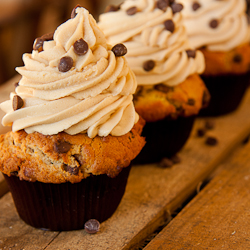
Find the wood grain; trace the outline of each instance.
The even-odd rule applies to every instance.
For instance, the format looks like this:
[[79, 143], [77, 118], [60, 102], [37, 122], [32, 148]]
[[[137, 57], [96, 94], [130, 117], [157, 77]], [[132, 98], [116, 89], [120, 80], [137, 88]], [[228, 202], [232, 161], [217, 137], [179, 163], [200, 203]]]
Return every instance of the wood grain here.
[[218, 175], [197, 195], [193, 201], [189, 203], [167, 227], [152, 241], [148, 245], [144, 250], [169, 249], [250, 249], [250, 184], [250, 142], [248, 145], [241, 149], [223, 164], [222, 169]]
[[[246, 96], [242, 105], [238, 111], [229, 115], [214, 119], [216, 124], [214, 130], [208, 131], [207, 136], [210, 135], [217, 137], [219, 144], [213, 147], [205, 144], [206, 137], [200, 138], [196, 136], [196, 129], [204, 126], [204, 119], [198, 119], [195, 124], [192, 134], [188, 142], [180, 153], [181, 163], [177, 164], [170, 168], [163, 169], [156, 165], [133, 166], [129, 179], [127, 189], [123, 199], [115, 214], [108, 220], [101, 224], [101, 231], [94, 235], [89, 235], [83, 230], [68, 232], [62, 232], [54, 237], [49, 236], [44, 238], [43, 244], [47, 245], [46, 250], [63, 249], [131, 249], [142, 241], [160, 225], [165, 221], [169, 220], [172, 213], [177, 208], [194, 192], [199, 184], [206, 179], [222, 160], [226, 158], [242, 141], [250, 132], [250, 91]], [[15, 242], [24, 246], [26, 250], [33, 249], [35, 245], [38, 249], [45, 249], [39, 240], [33, 242], [32, 246], [23, 239], [23, 235], [17, 232], [12, 232], [16, 235]], [[12, 246], [13, 241], [8, 231], [2, 230], [0, 236], [3, 246], [18, 249]], [[15, 211], [11, 211], [7, 220], [0, 220], [0, 228], [4, 225], [10, 225], [10, 222], [14, 220], [19, 225], [24, 225], [18, 218]], [[37, 238], [44, 232], [25, 225], [29, 230], [27, 237], [32, 237]], [[1, 199], [1, 204], [7, 203], [12, 205], [10, 196], [9, 194]], [[1, 209], [3, 218], [7, 209]], [[14, 230], [21, 231], [18, 227]]]

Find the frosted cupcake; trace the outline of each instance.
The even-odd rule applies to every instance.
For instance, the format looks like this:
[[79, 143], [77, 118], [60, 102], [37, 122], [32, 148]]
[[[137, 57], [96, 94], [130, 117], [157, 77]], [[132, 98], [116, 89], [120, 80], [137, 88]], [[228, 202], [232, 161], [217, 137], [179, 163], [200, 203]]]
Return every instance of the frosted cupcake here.
[[178, 0], [183, 4], [184, 8], [183, 13], [185, 26], [186, 26], [190, 42], [190, 44], [196, 48], [200, 48], [205, 57], [206, 67], [202, 77], [211, 94], [211, 101], [209, 107], [201, 112], [202, 115], [211, 115], [213, 116], [225, 114], [233, 111], [237, 108], [241, 101], [249, 82], [250, 72], [249, 63], [250, 65], [250, 47], [249, 43], [250, 39], [249, 25], [246, 10], [246, 0], [229, 0], [225, 1], [205, 0]]
[[199, 112], [209, 101], [209, 94], [202, 80], [198, 75], [203, 72], [205, 66], [203, 54], [199, 51], [193, 50], [188, 42], [185, 27], [183, 26], [181, 12], [183, 6], [173, 1], [139, 0], [134, 1], [128, 0], [117, 7], [113, 6], [109, 6], [106, 13], [101, 15], [98, 24], [111, 44], [123, 43], [127, 47], [128, 51], [126, 57], [130, 66], [136, 75], [138, 86], [134, 101], [136, 110], [147, 122], [143, 132], [147, 142], [140, 155], [136, 158], [137, 162], [144, 163], [160, 161], [164, 157], [171, 157], [180, 150], [188, 138], [193, 125], [194, 118]]
[[140, 135], [143, 126], [143, 122], [135, 111], [132, 99], [137, 86], [135, 77], [122, 54], [126, 53], [126, 47], [119, 45], [119, 52], [108, 45], [104, 36], [97, 26], [95, 21], [85, 8], [78, 7], [72, 11], [72, 18], [59, 26], [53, 35], [46, 35], [35, 40], [33, 53], [23, 55], [24, 66], [16, 69], [23, 76], [10, 99], [0, 105], [1, 109], [6, 112], [2, 122], [4, 126], [12, 125], [12, 132], [0, 136], [0, 169], [4, 174], [11, 190], [18, 213], [25, 222], [35, 227], [53, 230], [70, 230], [83, 228], [86, 221], [90, 219], [96, 219], [102, 222], [111, 216], [116, 209], [124, 193], [132, 159], [139, 153], [145, 142]]

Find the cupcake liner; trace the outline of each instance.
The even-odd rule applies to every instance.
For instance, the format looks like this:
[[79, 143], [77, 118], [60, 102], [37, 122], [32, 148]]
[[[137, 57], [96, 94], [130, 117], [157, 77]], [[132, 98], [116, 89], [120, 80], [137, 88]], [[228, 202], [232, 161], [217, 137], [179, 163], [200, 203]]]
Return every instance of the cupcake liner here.
[[199, 114], [199, 116], [217, 116], [229, 113], [237, 109], [240, 103], [249, 84], [250, 77], [250, 73], [239, 75], [233, 75], [211, 76], [201, 76], [206, 85], [210, 93], [211, 97], [210, 103], [207, 108], [202, 109]]
[[112, 216], [119, 204], [124, 194], [131, 166], [123, 169], [115, 178], [111, 178], [106, 175], [102, 175], [96, 176], [92, 175], [78, 183], [66, 183], [58, 184], [24, 181], [15, 176], [8, 177], [7, 175], [4, 175], [10, 190], [18, 213], [21, 219], [31, 226], [42, 229], [57, 231], [64, 231], [80, 229], [84, 228], [84, 223], [90, 219], [95, 219], [102, 222]]
[[168, 157], [168, 158], [173, 156], [183, 147], [187, 140], [191, 132], [195, 118], [197, 116], [192, 116], [188, 117], [178, 117], [177, 119], [173, 120], [167, 118], [156, 122], [147, 122], [143, 130], [142, 135], [146, 137], [146, 144], [138, 156], [133, 160], [133, 164], [142, 164], [158, 162], [162, 160], [163, 158]]

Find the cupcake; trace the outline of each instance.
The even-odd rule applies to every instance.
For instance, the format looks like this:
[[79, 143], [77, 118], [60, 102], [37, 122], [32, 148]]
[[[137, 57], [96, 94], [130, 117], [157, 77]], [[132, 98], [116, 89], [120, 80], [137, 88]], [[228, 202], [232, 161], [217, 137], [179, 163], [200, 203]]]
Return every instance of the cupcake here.
[[134, 101], [136, 111], [146, 120], [146, 124], [143, 130], [143, 134], [146, 138], [147, 143], [135, 161], [138, 163], [144, 163], [157, 162], [166, 157], [171, 157], [177, 153], [183, 146], [188, 138], [196, 116], [209, 100], [209, 94], [203, 82], [199, 76], [203, 71], [205, 66], [203, 54], [199, 51], [194, 50], [189, 44], [185, 28], [183, 25], [181, 11], [183, 6], [174, 1], [138, 0], [126, 0], [119, 6], [111, 6], [107, 7], [106, 12], [100, 15], [98, 26], [102, 29], [110, 44], [122, 43], [127, 47], [128, 51], [126, 55], [127, 60], [137, 79], [138, 86], [135, 94]]
[[250, 66], [250, 36], [248, 20], [246, 12], [246, 0], [240, 0], [216, 1], [214, 0], [178, 0], [183, 4], [184, 8], [183, 13], [185, 26], [186, 26], [190, 42], [192, 46], [202, 51], [205, 57], [206, 67], [202, 77], [211, 95], [211, 101], [209, 106], [205, 109], [201, 111], [201, 115], [208, 116], [216, 116], [226, 114], [236, 110], [240, 103], [247, 87], [249, 83], [250, 71], [249, 64]]
[[141, 134], [144, 122], [135, 111], [133, 103], [133, 94], [136, 90], [137, 84], [134, 75], [123, 56], [126, 48], [120, 44], [118, 52], [108, 45], [104, 36], [93, 18], [85, 8], [78, 7], [73, 10], [71, 19], [59, 26], [53, 34], [48, 34], [36, 39], [32, 53], [23, 55], [24, 66], [16, 69], [22, 76], [18, 85], [8, 101], [1, 103], [0, 107], [6, 114], [1, 122], [5, 126], [12, 126], [12, 131], [0, 136], [0, 170], [4, 175], [11, 191], [19, 215], [25, 222], [34, 227], [52, 230], [71, 230], [83, 228], [86, 221], [90, 219], [95, 219], [101, 222], [110, 217], [116, 209], [124, 193], [132, 161], [144, 146], [145, 141]]

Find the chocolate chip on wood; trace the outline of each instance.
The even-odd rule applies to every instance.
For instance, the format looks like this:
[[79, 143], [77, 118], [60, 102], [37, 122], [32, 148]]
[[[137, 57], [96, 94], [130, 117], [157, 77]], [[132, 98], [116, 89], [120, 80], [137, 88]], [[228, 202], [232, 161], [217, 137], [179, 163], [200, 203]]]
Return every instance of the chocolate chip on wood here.
[[100, 229], [100, 225], [99, 221], [98, 221], [95, 219], [91, 219], [87, 221], [84, 226], [85, 231], [90, 234], [94, 234], [98, 232]]

